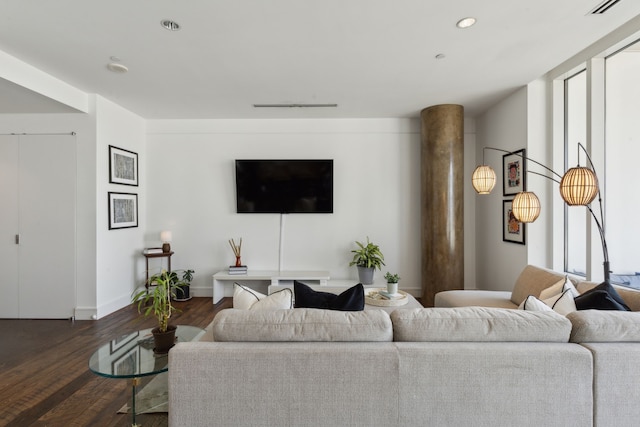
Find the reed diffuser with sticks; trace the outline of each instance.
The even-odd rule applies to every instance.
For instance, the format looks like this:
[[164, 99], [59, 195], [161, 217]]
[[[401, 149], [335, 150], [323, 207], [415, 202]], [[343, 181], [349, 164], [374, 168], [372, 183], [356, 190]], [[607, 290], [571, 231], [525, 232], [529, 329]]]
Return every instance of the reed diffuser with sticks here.
[[241, 258], [242, 238], [239, 239], [239, 244], [235, 243], [234, 239], [229, 239], [229, 243], [233, 251], [236, 258], [235, 266], [237, 267], [241, 267], [242, 265]]

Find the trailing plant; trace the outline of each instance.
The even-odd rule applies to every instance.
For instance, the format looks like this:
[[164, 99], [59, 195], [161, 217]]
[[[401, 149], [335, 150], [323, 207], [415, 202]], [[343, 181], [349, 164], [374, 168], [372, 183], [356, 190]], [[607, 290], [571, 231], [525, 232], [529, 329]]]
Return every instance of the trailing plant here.
[[368, 236], [366, 244], [357, 241], [355, 242], [358, 247], [358, 249], [350, 251], [354, 254], [352, 261], [348, 264], [350, 266], [356, 265], [360, 267], [376, 268], [380, 270], [382, 265], [385, 265], [384, 261], [384, 257], [378, 245], [371, 243]]
[[392, 274], [389, 272], [387, 272], [384, 277], [387, 281], [387, 283], [398, 283], [400, 279], [400, 278], [399, 274]]

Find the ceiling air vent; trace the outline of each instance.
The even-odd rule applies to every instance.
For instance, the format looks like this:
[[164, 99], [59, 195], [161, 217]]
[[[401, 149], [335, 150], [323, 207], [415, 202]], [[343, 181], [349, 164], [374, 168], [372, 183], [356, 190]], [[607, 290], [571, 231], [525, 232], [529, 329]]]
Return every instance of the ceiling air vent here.
[[328, 108], [335, 108], [339, 105], [337, 104], [297, 104], [253, 104], [253, 108]]
[[621, 1], [619, 0], [605, 0], [600, 4], [593, 9], [590, 13], [595, 15], [599, 14], [603, 14], [609, 10], [609, 9]]

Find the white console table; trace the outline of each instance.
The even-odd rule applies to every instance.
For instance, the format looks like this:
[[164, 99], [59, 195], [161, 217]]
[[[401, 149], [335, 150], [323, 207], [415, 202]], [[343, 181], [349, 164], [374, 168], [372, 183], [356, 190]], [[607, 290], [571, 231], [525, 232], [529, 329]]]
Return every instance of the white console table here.
[[233, 296], [233, 283], [237, 282], [250, 287], [252, 282], [257, 284], [264, 283], [267, 285], [293, 285], [294, 280], [316, 283], [321, 286], [326, 286], [329, 279], [329, 271], [254, 271], [250, 270], [245, 274], [229, 274], [227, 270], [223, 270], [213, 275], [213, 304], [217, 303], [224, 297], [229, 297]]

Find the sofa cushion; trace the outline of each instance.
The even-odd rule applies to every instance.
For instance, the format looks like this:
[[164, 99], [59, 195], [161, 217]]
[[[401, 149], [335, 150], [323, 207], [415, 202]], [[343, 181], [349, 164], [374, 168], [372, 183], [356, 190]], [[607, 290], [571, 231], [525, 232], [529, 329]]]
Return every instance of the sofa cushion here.
[[346, 290], [338, 295], [328, 292], [316, 291], [307, 285], [294, 280], [295, 308], [313, 308], [334, 310], [347, 311], [359, 311], [364, 310], [364, 287], [360, 283]]
[[564, 279], [565, 275], [550, 270], [530, 265], [527, 265], [523, 270], [517, 280], [513, 288], [511, 296], [511, 300], [517, 307], [530, 295], [539, 296], [541, 291], [555, 284], [559, 281]]
[[561, 294], [568, 290], [574, 298], [580, 295], [579, 294], [572, 281], [567, 277], [563, 278], [555, 284], [547, 288], [542, 290], [539, 295], [539, 299], [544, 300]]
[[477, 342], [491, 341], [496, 342], [504, 341], [517, 342], [533, 341], [538, 342], [568, 342], [571, 324], [565, 317], [554, 312], [527, 311], [507, 309], [479, 307], [459, 307], [452, 308], [399, 309], [391, 313], [395, 341], [415, 341], [419, 342], [434, 341], [454, 342], [458, 341]]
[[288, 309], [293, 309], [293, 295], [290, 289], [285, 289], [275, 292], [268, 296], [234, 282], [233, 307], [238, 309], [251, 310], [265, 310]]
[[640, 313], [636, 312], [616, 311], [588, 310], [584, 310], [571, 313], [567, 317], [572, 324], [572, 329], [570, 341], [575, 343], [598, 342], [640, 342]]
[[612, 310], [631, 311], [611, 284], [604, 282], [603, 283], [584, 293], [575, 298], [575, 302], [577, 310], [586, 310], [590, 309], [603, 310]]
[[218, 341], [248, 341], [257, 342], [280, 341], [393, 341], [393, 328], [388, 314], [382, 310], [373, 310], [350, 312], [301, 308], [293, 310], [253, 311], [230, 309], [223, 310], [216, 315], [213, 322], [213, 340]]

